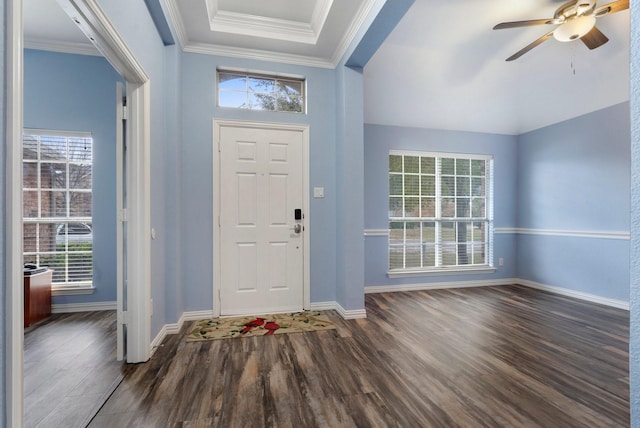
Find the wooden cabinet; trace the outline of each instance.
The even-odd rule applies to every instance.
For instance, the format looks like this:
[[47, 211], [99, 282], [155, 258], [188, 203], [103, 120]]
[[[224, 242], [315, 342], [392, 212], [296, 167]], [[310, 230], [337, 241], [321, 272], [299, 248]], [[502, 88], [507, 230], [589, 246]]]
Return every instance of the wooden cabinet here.
[[49, 269], [44, 272], [24, 276], [24, 326], [27, 327], [34, 323], [46, 318], [51, 315], [51, 294], [52, 270]]

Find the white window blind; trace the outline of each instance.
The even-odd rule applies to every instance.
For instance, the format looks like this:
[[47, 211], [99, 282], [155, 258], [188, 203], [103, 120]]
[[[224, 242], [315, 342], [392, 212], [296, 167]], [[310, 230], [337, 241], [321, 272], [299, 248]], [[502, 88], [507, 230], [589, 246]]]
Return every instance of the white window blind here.
[[23, 233], [24, 261], [53, 269], [53, 287], [85, 286], [91, 285], [93, 272], [92, 253], [93, 235], [92, 226], [92, 137], [87, 133], [30, 130], [25, 130], [23, 137]]
[[391, 151], [389, 155], [389, 271], [412, 270], [429, 270], [485, 266], [492, 266], [493, 225], [492, 192], [492, 156], [418, 152]]

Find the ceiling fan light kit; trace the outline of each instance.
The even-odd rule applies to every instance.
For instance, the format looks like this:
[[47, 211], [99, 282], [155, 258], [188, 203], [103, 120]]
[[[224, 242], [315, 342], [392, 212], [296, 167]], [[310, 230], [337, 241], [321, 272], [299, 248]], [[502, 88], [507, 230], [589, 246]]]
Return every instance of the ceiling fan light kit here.
[[596, 17], [592, 15], [587, 16], [583, 16], [572, 19], [562, 24], [555, 29], [553, 34], [555, 39], [562, 42], [569, 42], [580, 38], [588, 33], [595, 25], [596, 21]]
[[629, 9], [629, 0], [618, 0], [598, 8], [596, 0], [570, 0], [559, 7], [555, 12], [553, 18], [508, 22], [497, 24], [493, 30], [531, 26], [548, 25], [558, 25], [555, 29], [548, 32], [506, 59], [506, 61], [513, 61], [552, 37], [561, 42], [568, 42], [580, 39], [588, 49], [594, 49], [603, 45], [609, 40], [596, 26], [596, 19], [614, 13]]

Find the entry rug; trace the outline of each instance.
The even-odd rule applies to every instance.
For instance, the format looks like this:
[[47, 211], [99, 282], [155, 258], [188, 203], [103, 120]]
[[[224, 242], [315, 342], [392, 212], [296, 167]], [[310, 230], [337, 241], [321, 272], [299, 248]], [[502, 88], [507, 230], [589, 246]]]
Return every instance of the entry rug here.
[[210, 340], [247, 337], [267, 335], [304, 332], [335, 329], [336, 327], [322, 311], [305, 311], [293, 313], [235, 317], [210, 319], [198, 321], [187, 337], [187, 342]]

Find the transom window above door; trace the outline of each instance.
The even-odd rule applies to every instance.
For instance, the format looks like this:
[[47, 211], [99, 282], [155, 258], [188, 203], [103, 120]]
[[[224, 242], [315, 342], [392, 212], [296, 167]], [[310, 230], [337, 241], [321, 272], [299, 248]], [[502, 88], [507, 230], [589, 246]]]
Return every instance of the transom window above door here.
[[218, 70], [217, 74], [218, 106], [254, 110], [300, 113], [305, 113], [305, 79], [274, 76], [243, 72]]

